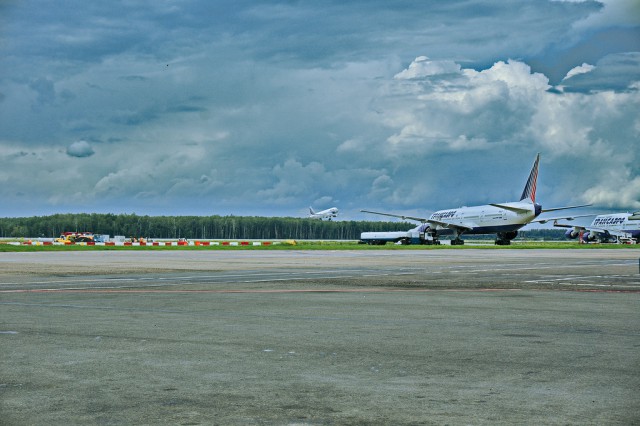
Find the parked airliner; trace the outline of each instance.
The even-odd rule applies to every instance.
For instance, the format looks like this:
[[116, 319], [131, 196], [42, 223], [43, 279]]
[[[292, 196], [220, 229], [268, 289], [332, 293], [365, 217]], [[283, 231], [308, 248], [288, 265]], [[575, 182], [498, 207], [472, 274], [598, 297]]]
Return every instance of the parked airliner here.
[[424, 240], [439, 245], [438, 236], [443, 235], [453, 235], [451, 245], [461, 245], [465, 242], [459, 237], [464, 234], [470, 235], [479, 234], [498, 234], [494, 244], [501, 245], [509, 245], [512, 239], [516, 237], [519, 229], [532, 222], [543, 222], [563, 219], [570, 220], [577, 216], [535, 220], [541, 213], [587, 206], [587, 205], [572, 206], [543, 209], [541, 205], [536, 202], [536, 191], [540, 154], [538, 154], [534, 162], [527, 181], [519, 201], [503, 203], [493, 203], [486, 205], [440, 210], [435, 212], [428, 218], [424, 218], [362, 210], [364, 212], [418, 221], [427, 225], [424, 231], [430, 238]]
[[636, 243], [640, 243], [640, 211], [633, 213], [620, 213], [601, 215], [596, 216], [590, 226], [577, 226], [559, 223], [554, 220], [554, 226], [565, 228], [569, 228], [565, 234], [566, 237], [572, 239], [579, 238], [581, 242], [618, 242], [635, 240]]
[[309, 213], [309, 218], [316, 219], [323, 219], [328, 218], [326, 219], [331, 220], [333, 218], [337, 217], [338, 212], [338, 208], [334, 207], [324, 210], [317, 212], [314, 211], [312, 207], [309, 207], [310, 215]]

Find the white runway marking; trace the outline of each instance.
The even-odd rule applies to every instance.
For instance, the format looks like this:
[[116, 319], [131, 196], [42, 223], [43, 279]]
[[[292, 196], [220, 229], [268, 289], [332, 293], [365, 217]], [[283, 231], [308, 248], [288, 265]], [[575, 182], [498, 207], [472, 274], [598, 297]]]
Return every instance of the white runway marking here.
[[[327, 271], [313, 272], [290, 272], [237, 274], [215, 275], [200, 275], [176, 277], [146, 277], [112, 278], [101, 280], [72, 280], [71, 284], [68, 280], [43, 281], [24, 283], [4, 283], [4, 285], [28, 285], [77, 284], [73, 286], [38, 288], [23, 289], [8, 289], [0, 290], [0, 293], [20, 293], [32, 291], [48, 291], [52, 292], [59, 291], [103, 290], [116, 289], [149, 288], [175, 286], [183, 286], [187, 284], [200, 284], [209, 283], [214, 284], [247, 283], [280, 282], [335, 279], [367, 277], [413, 275], [414, 271], [385, 271], [378, 273], [372, 273], [367, 269], [368, 274], [360, 274], [366, 270], [332, 271], [335, 272], [350, 272], [346, 274], [326, 275]], [[76, 285], [83, 283], [125, 282], [130, 283], [145, 282], [154, 281], [159, 283], [139, 285], [91, 285], [83, 287]], [[247, 277], [264, 277], [262, 278], [241, 279]], [[206, 281], [214, 278], [212, 282]], [[300, 276], [305, 275], [315, 275], [313, 276]], [[290, 275], [285, 277], [281, 275]], [[228, 278], [237, 278], [232, 280]]]

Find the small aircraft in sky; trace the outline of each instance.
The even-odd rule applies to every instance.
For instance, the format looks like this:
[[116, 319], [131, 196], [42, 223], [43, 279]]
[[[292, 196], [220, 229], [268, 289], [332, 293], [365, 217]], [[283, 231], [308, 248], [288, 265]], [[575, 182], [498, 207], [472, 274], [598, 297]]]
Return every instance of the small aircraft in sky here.
[[309, 218], [314, 219], [326, 219], [330, 220], [333, 218], [337, 217], [337, 216], [339, 209], [335, 207], [332, 207], [328, 209], [316, 212], [317, 211], [314, 211], [312, 207], [309, 207]]
[[495, 245], [510, 245], [511, 240], [517, 236], [519, 229], [532, 222], [546, 222], [550, 220], [571, 220], [578, 216], [570, 216], [536, 220], [541, 213], [582, 207], [590, 205], [569, 206], [546, 209], [536, 202], [536, 191], [540, 154], [538, 154], [534, 162], [527, 181], [519, 201], [503, 203], [491, 203], [486, 205], [456, 208], [436, 211], [427, 218], [377, 212], [366, 210], [360, 210], [363, 212], [412, 220], [421, 222], [425, 225], [423, 233], [431, 238], [424, 238], [425, 244], [439, 244], [438, 237], [442, 235], [453, 235], [451, 245], [461, 245], [465, 242], [459, 237], [464, 234], [470, 235], [481, 234], [497, 234]]
[[555, 219], [553, 224], [555, 227], [568, 228], [572, 228], [566, 231], [565, 236], [570, 239], [579, 238], [580, 242], [633, 242], [640, 243], [640, 211], [632, 213], [616, 213], [596, 216], [590, 226], [577, 226], [559, 223]]

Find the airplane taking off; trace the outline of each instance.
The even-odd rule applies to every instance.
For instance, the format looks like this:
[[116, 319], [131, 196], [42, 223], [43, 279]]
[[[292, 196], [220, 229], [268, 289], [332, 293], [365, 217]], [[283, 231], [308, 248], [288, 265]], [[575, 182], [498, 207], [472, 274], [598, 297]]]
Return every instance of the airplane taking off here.
[[577, 216], [572, 216], [535, 220], [541, 213], [588, 206], [588, 205], [571, 206], [543, 209], [541, 205], [536, 202], [536, 191], [540, 153], [536, 158], [519, 201], [503, 203], [492, 203], [487, 205], [441, 210], [435, 212], [428, 218], [424, 218], [362, 210], [363, 212], [412, 220], [421, 222], [427, 225], [423, 231], [432, 238], [423, 240], [429, 244], [439, 244], [438, 235], [454, 235], [451, 245], [461, 245], [465, 242], [459, 237], [464, 234], [472, 235], [481, 234], [497, 234], [495, 245], [509, 245], [512, 239], [516, 237], [519, 229], [532, 222], [546, 222], [550, 220], [571, 220]]
[[334, 207], [324, 210], [317, 212], [314, 211], [312, 207], [309, 207], [310, 215], [309, 213], [309, 218], [316, 219], [323, 219], [328, 218], [329, 221], [333, 218], [337, 217], [338, 212], [338, 208]]
[[570, 239], [580, 238], [580, 242], [617, 242], [635, 240], [636, 243], [640, 243], [640, 211], [633, 213], [619, 213], [596, 216], [590, 226], [576, 226], [558, 223], [557, 220], [553, 222], [555, 227], [572, 228], [566, 231], [565, 236]]

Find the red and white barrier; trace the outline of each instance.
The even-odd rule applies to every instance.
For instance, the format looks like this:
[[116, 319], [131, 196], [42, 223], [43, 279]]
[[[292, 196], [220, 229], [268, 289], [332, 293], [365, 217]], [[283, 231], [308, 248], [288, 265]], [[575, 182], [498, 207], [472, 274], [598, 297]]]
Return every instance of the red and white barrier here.
[[67, 245], [88, 246], [125, 246], [140, 247], [149, 246], [153, 247], [164, 246], [204, 246], [202, 247], [219, 246], [245, 247], [254, 246], [267, 246], [280, 244], [280, 242], [264, 241], [202, 241], [197, 240], [195, 241], [180, 241], [126, 242], [80, 242], [73, 244], [69, 242], [45, 241], [34, 241], [12, 242], [7, 242], [6, 244], [17, 246], [25, 245], [30, 246], [63, 246]]

